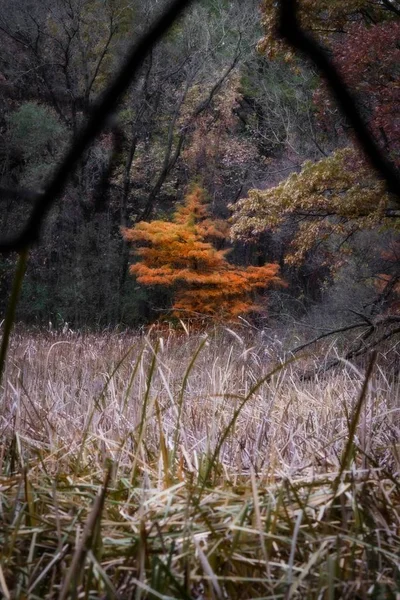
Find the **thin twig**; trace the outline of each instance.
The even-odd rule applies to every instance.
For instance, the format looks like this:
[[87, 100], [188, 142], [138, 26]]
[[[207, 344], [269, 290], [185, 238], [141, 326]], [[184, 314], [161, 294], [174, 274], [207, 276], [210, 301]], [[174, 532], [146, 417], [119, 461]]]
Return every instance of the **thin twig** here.
[[296, 347], [291, 350], [290, 353], [294, 354], [305, 348], [310, 346], [324, 338], [329, 337], [338, 333], [342, 333], [358, 328], [367, 326], [365, 322], [360, 323], [356, 323], [352, 324], [326, 332], [316, 337], [311, 340]]
[[365, 153], [375, 169], [386, 181], [388, 190], [395, 195], [394, 201], [400, 204], [400, 174], [393, 164], [386, 157], [374, 139], [361, 116], [360, 112], [354, 99], [348, 88], [334, 65], [318, 42], [300, 28], [298, 17], [298, 2], [294, 0], [279, 0], [279, 12], [278, 35], [288, 42], [291, 46], [309, 57], [319, 70], [331, 89], [339, 106], [348, 119], [352, 126], [355, 134]]
[[114, 80], [107, 88], [98, 102], [93, 106], [88, 120], [76, 137], [65, 157], [56, 170], [51, 180], [42, 195], [37, 197], [35, 205], [26, 225], [20, 234], [10, 239], [0, 242], [0, 252], [20, 251], [27, 248], [38, 241], [44, 220], [57, 199], [61, 194], [85, 151], [106, 126], [109, 119], [122, 97], [129, 87], [150, 51], [193, 0], [173, 0], [144, 35], [135, 43]]
[[69, 594], [71, 585], [82, 566], [87, 552], [90, 550], [94, 531], [96, 525], [101, 518], [108, 486], [111, 478], [111, 467], [109, 467], [106, 473], [103, 485], [93, 504], [92, 509], [85, 524], [82, 536], [75, 550], [70, 567], [65, 577], [62, 589], [59, 596], [59, 600], [66, 600]]

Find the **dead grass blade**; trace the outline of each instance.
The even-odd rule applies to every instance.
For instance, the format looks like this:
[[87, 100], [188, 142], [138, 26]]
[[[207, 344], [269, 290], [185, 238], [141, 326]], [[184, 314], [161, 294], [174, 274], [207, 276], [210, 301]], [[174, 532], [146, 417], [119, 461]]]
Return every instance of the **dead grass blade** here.
[[59, 596], [59, 600], [66, 600], [69, 594], [74, 581], [77, 581], [79, 571], [84, 567], [84, 562], [86, 554], [90, 550], [93, 536], [96, 525], [100, 521], [104, 506], [107, 490], [111, 476], [111, 467], [109, 467], [105, 477], [103, 485], [93, 505], [93, 507], [86, 522], [80, 539], [76, 547], [71, 563], [70, 567], [65, 577], [64, 583]]

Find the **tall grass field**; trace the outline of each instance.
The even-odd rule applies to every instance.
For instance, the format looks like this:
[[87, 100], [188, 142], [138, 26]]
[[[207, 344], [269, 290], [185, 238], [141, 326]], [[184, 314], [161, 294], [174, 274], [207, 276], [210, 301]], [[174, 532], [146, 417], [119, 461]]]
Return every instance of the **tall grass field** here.
[[[400, 385], [397, 371], [383, 351], [356, 365], [344, 362], [340, 367], [306, 378], [301, 375], [324, 359], [307, 350], [299, 357], [285, 356], [276, 337], [227, 328], [207, 334], [145, 334], [117, 333], [89, 334], [18, 331], [12, 336], [0, 391], [0, 596], [8, 600], [138, 599], [400, 599]], [[340, 351], [332, 346], [325, 350], [331, 355]]]

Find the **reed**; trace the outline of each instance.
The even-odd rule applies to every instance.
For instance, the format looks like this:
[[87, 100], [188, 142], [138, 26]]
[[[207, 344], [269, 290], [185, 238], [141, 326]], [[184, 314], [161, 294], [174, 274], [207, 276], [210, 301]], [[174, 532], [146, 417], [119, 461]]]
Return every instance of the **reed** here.
[[0, 593], [7, 599], [115, 598], [121, 599], [270, 598], [395, 598], [399, 588], [400, 506], [400, 386], [395, 376], [385, 370], [384, 356], [372, 357], [366, 365], [350, 365], [302, 382], [300, 365], [321, 362], [320, 357], [308, 354], [300, 359], [283, 358], [279, 344], [242, 330], [221, 329], [206, 336], [188, 332], [184, 336], [122, 333], [85, 334], [17, 331], [10, 340], [0, 397]]

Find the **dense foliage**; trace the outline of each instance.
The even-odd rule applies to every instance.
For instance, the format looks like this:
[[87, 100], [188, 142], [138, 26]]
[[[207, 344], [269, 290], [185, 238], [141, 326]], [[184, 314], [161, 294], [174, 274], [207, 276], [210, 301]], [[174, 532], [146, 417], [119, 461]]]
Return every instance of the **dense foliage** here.
[[[256, 2], [249, 2], [244, 10], [239, 4], [221, 1], [195, 5], [152, 52], [146, 61], [107, 130], [85, 155], [64, 194], [48, 220], [40, 245], [31, 254], [18, 317], [28, 322], [61, 324], [67, 321], [73, 326], [139, 325], [147, 320], [152, 297], [128, 276], [129, 250], [120, 233], [120, 225], [131, 226], [144, 219], [168, 216], [182, 198], [187, 185], [195, 176], [202, 175], [213, 200], [215, 216], [222, 216], [231, 197], [237, 195], [244, 180], [262, 168], [262, 161], [249, 135], [236, 126], [240, 121], [232, 112], [237, 103], [238, 71], [251, 55], [258, 35]], [[95, 99], [105, 88], [131, 43], [147, 26], [159, 9], [158, 1], [118, 0], [107, 2], [95, 0], [49, 0], [31, 5], [22, 0], [11, 3], [2, 0], [0, 4], [0, 125], [2, 133], [0, 148], [2, 163], [0, 186], [7, 188], [21, 187], [40, 190], [87, 115]], [[1, 197], [0, 232], [3, 236], [18, 233], [31, 210], [30, 196], [17, 198]], [[14, 256], [0, 258], [1, 308], [3, 312], [12, 277]], [[204, 130], [215, 118], [217, 110], [218, 118], [207, 144], [208, 149], [225, 136], [226, 142], [213, 150], [214, 164], [202, 158], [202, 150], [197, 140], [204, 141]]]
[[258, 289], [262, 290], [273, 283], [278, 284], [282, 283], [278, 276], [279, 267], [276, 263], [258, 267], [237, 267], [228, 263], [226, 258], [227, 250], [217, 250], [208, 239], [224, 239], [226, 233], [223, 222], [219, 228], [218, 224], [210, 219], [204, 202], [204, 191], [196, 185], [187, 196], [184, 204], [175, 211], [172, 222], [160, 221], [140, 222], [132, 229], [125, 229], [124, 236], [126, 240], [142, 244], [135, 251], [141, 259], [129, 269], [141, 284], [148, 286], [174, 287], [175, 291], [172, 315], [178, 318], [201, 322], [205, 319], [223, 322], [236, 320], [238, 316], [260, 309], [251, 299], [251, 293]]
[[[251, 240], [267, 230], [276, 232], [291, 223], [292, 238], [287, 249], [285, 260], [288, 264], [301, 265], [311, 254], [318, 253], [319, 261], [333, 268], [343, 265], [357, 249], [361, 234], [371, 231], [380, 232], [382, 246], [377, 248], [377, 254], [383, 257], [388, 255], [385, 245], [389, 248], [396, 244], [400, 213], [400, 198], [387, 193], [385, 183], [370, 166], [361, 149], [354, 141], [352, 129], [338, 110], [325, 83], [321, 81], [315, 89], [313, 99], [320, 140], [327, 148], [322, 159], [304, 162], [300, 169], [275, 186], [250, 190], [246, 198], [241, 199], [233, 205], [233, 234], [235, 238]], [[399, 7], [397, 2], [356, 2], [299, 2], [300, 24], [326, 47], [343, 81], [348, 86], [369, 129], [386, 157], [399, 167], [400, 147], [400, 122], [398, 111], [400, 96], [399, 79], [400, 49]], [[266, 34], [260, 46], [275, 60], [285, 59], [295, 69], [305, 68], [276, 35], [277, 5], [267, 0], [264, 4], [264, 22]], [[397, 310], [396, 292], [400, 273], [400, 266], [393, 261], [390, 278], [390, 293], [386, 294], [384, 310], [391, 308]], [[371, 270], [368, 278], [383, 292], [383, 281], [381, 275]], [[324, 142], [328, 137], [332, 143], [330, 149]]]

